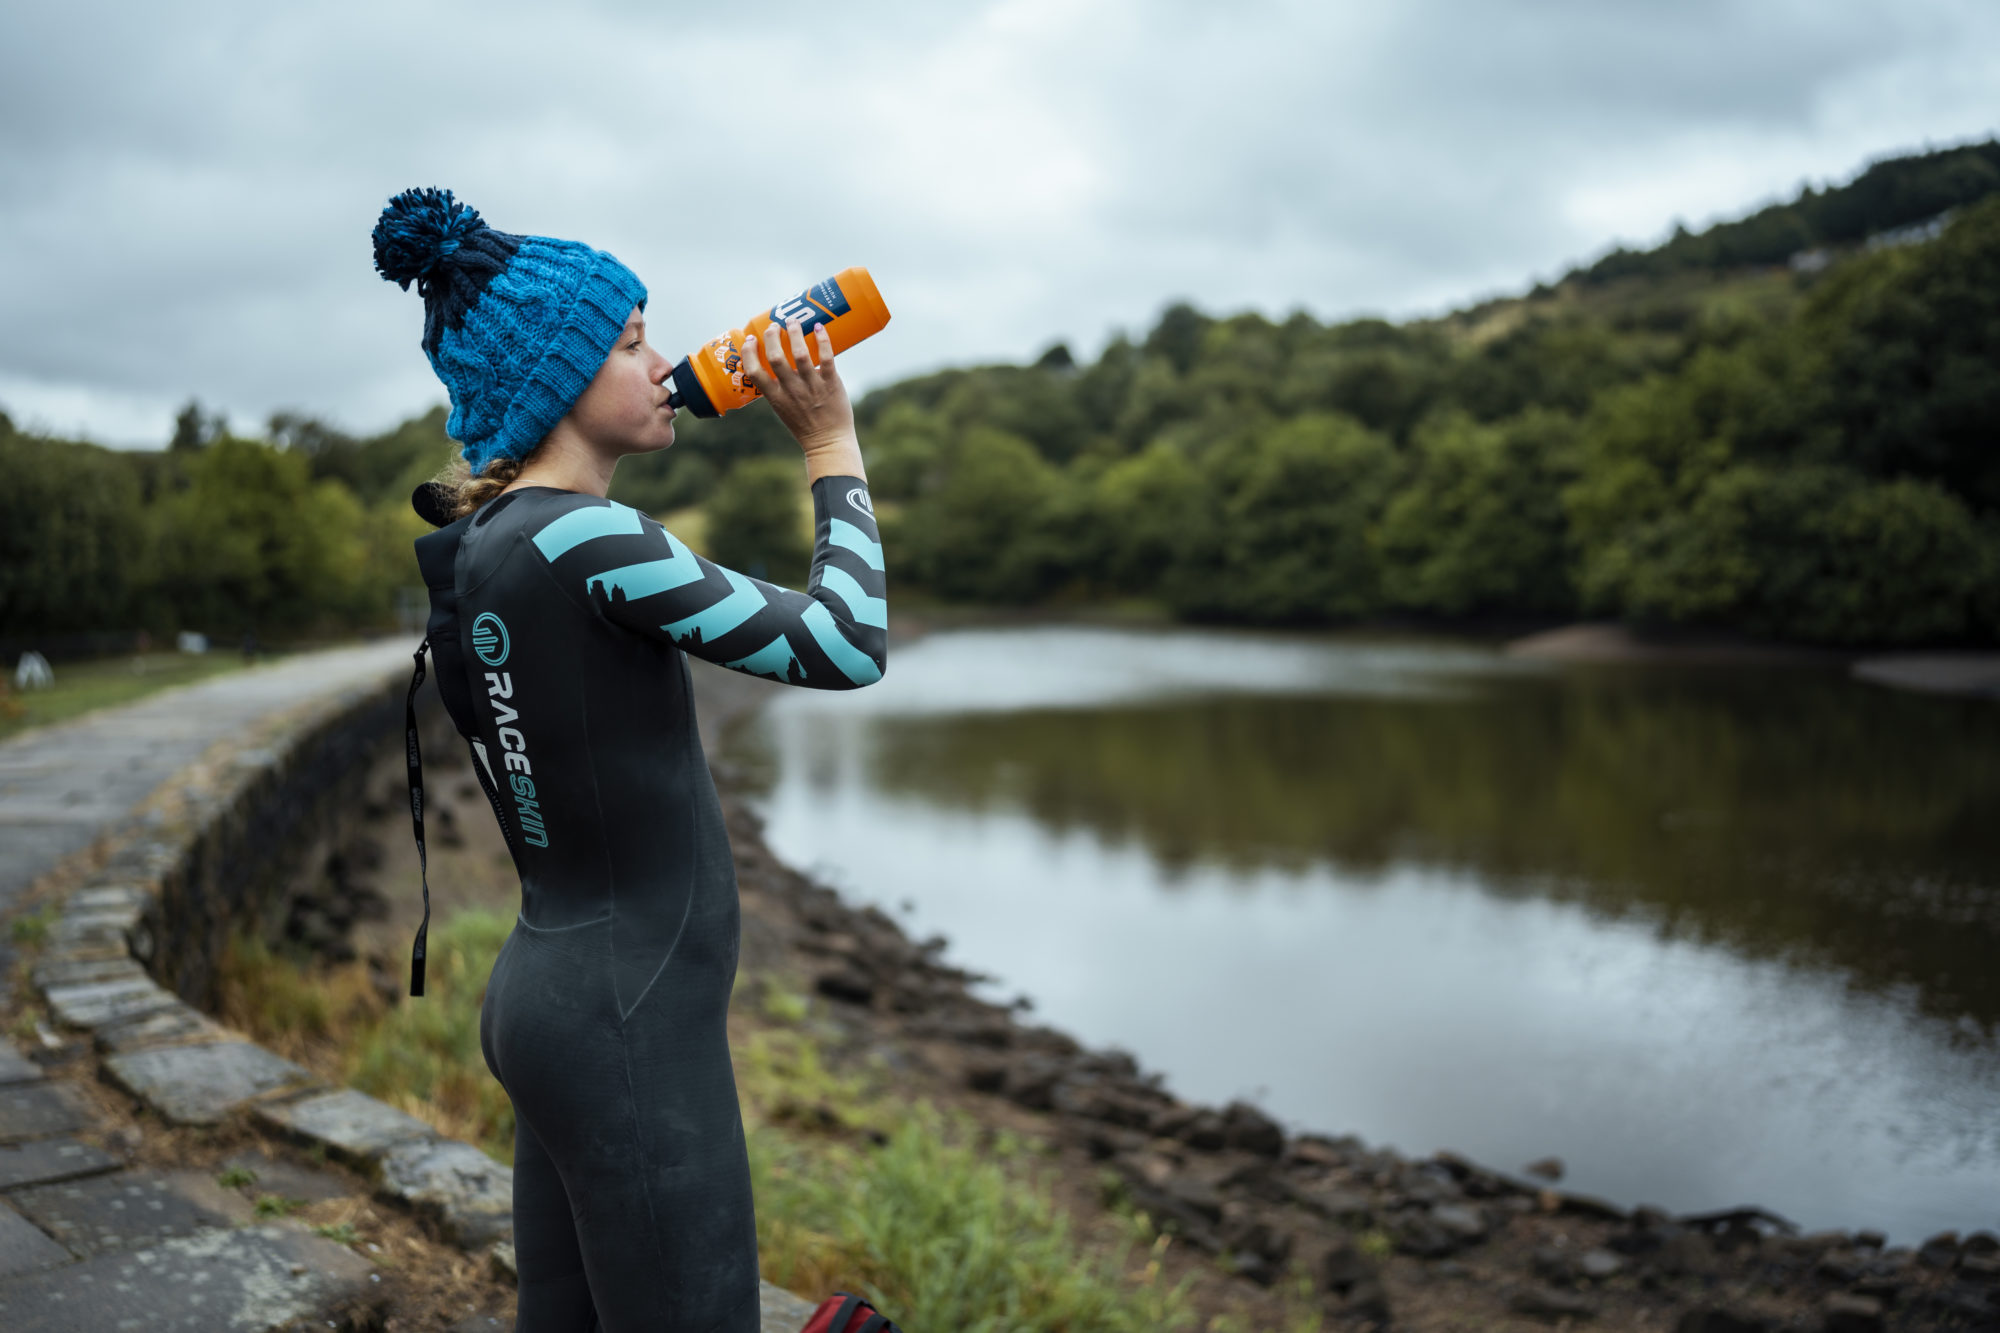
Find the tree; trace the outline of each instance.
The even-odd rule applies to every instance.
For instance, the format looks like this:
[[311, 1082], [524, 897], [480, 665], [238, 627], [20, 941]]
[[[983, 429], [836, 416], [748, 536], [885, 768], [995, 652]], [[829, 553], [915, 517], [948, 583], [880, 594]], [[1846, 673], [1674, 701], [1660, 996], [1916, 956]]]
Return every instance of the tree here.
[[811, 551], [806, 535], [802, 496], [803, 464], [797, 457], [747, 459], [737, 463], [716, 485], [704, 508], [709, 555], [717, 562], [750, 575], [793, 586], [803, 586], [809, 574]]

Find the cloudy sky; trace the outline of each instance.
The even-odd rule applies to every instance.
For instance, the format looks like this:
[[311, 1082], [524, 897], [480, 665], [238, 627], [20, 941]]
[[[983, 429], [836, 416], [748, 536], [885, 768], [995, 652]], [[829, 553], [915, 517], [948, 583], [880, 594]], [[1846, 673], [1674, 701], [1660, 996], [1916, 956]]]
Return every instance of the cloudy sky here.
[[373, 274], [368, 232], [388, 195], [414, 184], [448, 185], [504, 230], [585, 240], [615, 253], [650, 284], [653, 343], [675, 355], [814, 279], [856, 262], [872, 268], [896, 316], [888, 331], [842, 358], [857, 389], [936, 366], [1028, 357], [1060, 338], [1089, 355], [1116, 329], [1142, 330], [1176, 296], [1215, 311], [1424, 314], [1550, 277], [1620, 241], [1641, 243], [1855, 171], [1871, 157], [2000, 131], [2000, 6], [1989, 0], [1399, 0], [1399, 4], [1048, 0], [933, 5], [767, 1], [757, 7], [346, 0], [337, 5], [111, 1], [85, 6], [0, 2], [0, 404], [21, 422], [119, 444], [158, 446], [190, 394], [248, 426], [291, 407], [372, 432], [443, 397], [417, 345], [421, 303]]

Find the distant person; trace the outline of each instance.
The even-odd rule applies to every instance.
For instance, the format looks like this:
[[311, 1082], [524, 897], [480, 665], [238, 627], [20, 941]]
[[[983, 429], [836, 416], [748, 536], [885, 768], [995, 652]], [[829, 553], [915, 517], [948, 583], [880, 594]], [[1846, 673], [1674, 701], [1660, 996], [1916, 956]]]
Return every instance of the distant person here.
[[447, 431], [463, 445], [464, 469], [419, 489], [413, 503], [440, 530], [417, 540], [440, 694], [471, 751], [522, 880], [522, 912], [492, 971], [481, 1016], [482, 1051], [517, 1112], [514, 1201], [520, 1333], [755, 1333], [760, 1286], [749, 1171], [725, 1028], [740, 939], [734, 863], [696, 725], [683, 651], [740, 671], [811, 688], [848, 689], [878, 681], [887, 662], [884, 566], [849, 401], [822, 330], [817, 368], [796, 326], [747, 349], [744, 371], [802, 447], [818, 528], [807, 593], [792, 592], [707, 562], [650, 518], [606, 498], [619, 458], [668, 448], [675, 438], [666, 359], [645, 341], [646, 287], [612, 256], [574, 242], [496, 232], [450, 194], [427, 189], [392, 199], [374, 232], [377, 269], [425, 298], [424, 350], [453, 400]]

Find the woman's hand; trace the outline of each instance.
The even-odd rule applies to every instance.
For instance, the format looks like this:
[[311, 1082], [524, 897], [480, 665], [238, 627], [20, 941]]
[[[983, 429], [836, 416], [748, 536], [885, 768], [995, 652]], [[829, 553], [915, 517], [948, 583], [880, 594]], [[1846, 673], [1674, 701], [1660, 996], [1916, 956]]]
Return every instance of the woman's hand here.
[[785, 427], [801, 445], [807, 463], [809, 483], [823, 476], [864, 476], [851, 403], [835, 368], [832, 344], [824, 324], [814, 330], [818, 362], [815, 366], [799, 321], [793, 319], [782, 328], [773, 323], [764, 330], [762, 339], [747, 338], [741, 351], [743, 377], [767, 399]]

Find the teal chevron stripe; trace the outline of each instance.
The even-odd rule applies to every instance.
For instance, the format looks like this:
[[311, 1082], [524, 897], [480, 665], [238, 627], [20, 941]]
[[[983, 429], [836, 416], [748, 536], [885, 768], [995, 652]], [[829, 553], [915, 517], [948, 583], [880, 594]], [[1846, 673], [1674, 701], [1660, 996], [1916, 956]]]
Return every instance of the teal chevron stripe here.
[[854, 577], [836, 566], [828, 565], [823, 567], [821, 575], [821, 586], [835, 595], [847, 606], [851, 618], [858, 623], [887, 630], [887, 605], [885, 599], [869, 596]]
[[881, 679], [881, 669], [872, 658], [855, 647], [842, 636], [828, 608], [823, 603], [815, 602], [802, 613], [801, 619], [815, 640], [837, 668], [855, 685], [867, 685]]
[[799, 665], [796, 655], [784, 636], [780, 635], [758, 651], [744, 658], [724, 663], [726, 667], [789, 682], [791, 667]]
[[879, 541], [871, 538], [859, 527], [839, 518], [830, 519], [830, 539], [833, 544], [849, 549], [860, 555], [870, 568], [879, 572], [885, 569], [883, 549]]
[[553, 520], [531, 539], [545, 558], [552, 561], [584, 542], [608, 535], [635, 535], [641, 532], [640, 515], [633, 509], [613, 502], [605, 506], [592, 506], [573, 510]]
[[749, 578], [734, 571], [718, 567], [732, 588], [732, 592], [696, 614], [660, 627], [677, 641], [685, 641], [698, 631], [704, 644], [712, 644], [769, 605], [766, 595]]
[[622, 591], [628, 602], [683, 586], [704, 576], [696, 560], [678, 557], [634, 564], [592, 575], [585, 581], [587, 590], [601, 587], [607, 598], [611, 597], [616, 589]]

